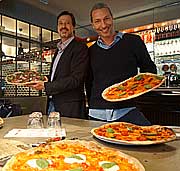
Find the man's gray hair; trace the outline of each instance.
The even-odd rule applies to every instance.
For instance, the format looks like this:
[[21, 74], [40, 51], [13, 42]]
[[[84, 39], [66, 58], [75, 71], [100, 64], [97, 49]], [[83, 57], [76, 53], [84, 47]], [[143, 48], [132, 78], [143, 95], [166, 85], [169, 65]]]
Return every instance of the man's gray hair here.
[[90, 12], [90, 18], [92, 23], [92, 13], [93, 11], [98, 9], [107, 8], [108, 9], [111, 16], [113, 17], [110, 7], [106, 4], [104, 3], [96, 3], [92, 8]]

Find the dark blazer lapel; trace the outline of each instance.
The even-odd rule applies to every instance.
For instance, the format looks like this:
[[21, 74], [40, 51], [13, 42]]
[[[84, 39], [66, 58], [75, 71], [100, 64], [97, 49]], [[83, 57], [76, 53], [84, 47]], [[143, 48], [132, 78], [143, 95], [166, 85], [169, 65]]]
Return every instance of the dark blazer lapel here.
[[58, 62], [55, 73], [54, 74], [54, 79], [56, 77], [57, 73], [57, 72], [60, 68], [61, 64], [61, 62], [65, 56], [68, 56], [66, 55], [70, 54], [70, 52], [73, 46], [73, 44], [75, 41], [75, 39], [73, 39], [68, 45], [63, 52], [61, 56], [59, 61]]
[[50, 66], [50, 71], [49, 75], [51, 76], [53, 65], [56, 57], [58, 53], [58, 49], [57, 48], [52, 59], [51, 68]]

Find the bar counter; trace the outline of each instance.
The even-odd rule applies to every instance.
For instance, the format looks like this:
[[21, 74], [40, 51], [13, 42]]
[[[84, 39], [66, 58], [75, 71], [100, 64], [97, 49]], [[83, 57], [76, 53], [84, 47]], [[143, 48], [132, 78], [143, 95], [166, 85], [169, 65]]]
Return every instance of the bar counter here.
[[[99, 144], [100, 145], [105, 146], [119, 150], [136, 158], [143, 164], [146, 170], [147, 171], [179, 171], [180, 169], [180, 139], [178, 139], [174, 141], [168, 143], [156, 145], [139, 146], [123, 145], [113, 144], [105, 142], [102, 141], [95, 138], [91, 135], [90, 130], [95, 127], [97, 127], [103, 124], [104, 124], [104, 122], [84, 120], [80, 119], [68, 118], [62, 118], [62, 127], [66, 128], [67, 139], [77, 138], [81, 140], [90, 140], [95, 142]], [[23, 115], [21, 116], [13, 117], [4, 119], [5, 122], [3, 127], [0, 130], [0, 138], [4, 138], [4, 135], [9, 131], [14, 128], [26, 128], [26, 125], [28, 117], [27, 115]], [[42, 138], [8, 138], [11, 139], [22, 141], [29, 144], [30, 143], [36, 143], [45, 140]], [[44, 122], [46, 123], [47, 118], [44, 115]]]

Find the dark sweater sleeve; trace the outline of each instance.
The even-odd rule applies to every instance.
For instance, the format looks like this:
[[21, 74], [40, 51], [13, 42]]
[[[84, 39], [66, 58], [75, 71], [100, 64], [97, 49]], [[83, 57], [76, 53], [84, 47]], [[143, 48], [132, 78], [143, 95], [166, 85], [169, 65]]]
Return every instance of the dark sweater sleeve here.
[[133, 50], [135, 54], [135, 55], [137, 58], [137, 64], [140, 69], [141, 74], [143, 72], [157, 73], [156, 65], [154, 63], [151, 59], [151, 58], [147, 50], [146, 46], [143, 41], [140, 37], [140, 36], [135, 35], [131, 36], [133, 37], [134, 41], [132, 41], [133, 45], [132, 43]]
[[88, 103], [89, 103], [91, 95], [92, 84], [93, 80], [93, 76], [92, 72], [91, 63], [89, 59], [88, 68], [87, 74], [85, 82], [85, 87], [86, 95]]

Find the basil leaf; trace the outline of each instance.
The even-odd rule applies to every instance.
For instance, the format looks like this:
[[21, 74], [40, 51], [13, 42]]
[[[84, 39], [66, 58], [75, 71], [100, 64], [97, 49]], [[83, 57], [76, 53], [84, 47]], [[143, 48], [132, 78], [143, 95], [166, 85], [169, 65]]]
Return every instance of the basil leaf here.
[[75, 154], [74, 155], [67, 157], [70, 158], [74, 158], [79, 160], [83, 160], [81, 157]]
[[148, 89], [152, 88], [151, 85], [147, 84], [145, 86], [144, 84], [144, 88]]
[[156, 76], [156, 79], [161, 80], [163, 80], [165, 78], [161, 76]]
[[126, 89], [122, 86], [118, 86], [117, 89], [120, 90], [124, 90]]
[[122, 92], [121, 94], [118, 94], [118, 96], [121, 96], [126, 94], [126, 92]]
[[75, 169], [71, 169], [68, 171], [83, 171], [82, 168], [76, 168]]
[[114, 162], [106, 162], [108, 163], [103, 163], [102, 166], [104, 169], [108, 169], [116, 165], [118, 165]]
[[107, 128], [106, 132], [107, 131], [109, 133], [114, 133], [115, 131], [111, 128]]
[[128, 132], [129, 131], [132, 131], [134, 129], [131, 127], [127, 127]]
[[133, 89], [137, 87], [139, 85], [137, 84], [133, 84], [131, 87], [131, 89]]
[[38, 166], [43, 169], [48, 167], [49, 163], [46, 159], [37, 159], [36, 162], [37, 166]]
[[143, 76], [139, 75], [135, 77], [135, 80], [138, 81], [142, 79], [142, 77]]
[[10, 81], [16, 78], [15, 77], [14, 75], [11, 75], [7, 77], [7, 80]]

